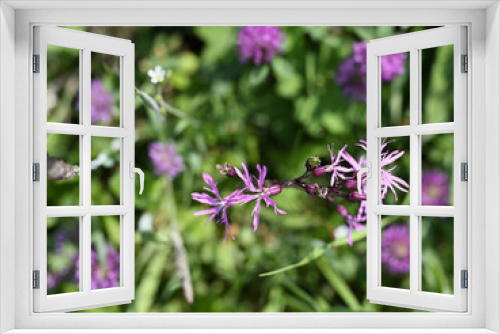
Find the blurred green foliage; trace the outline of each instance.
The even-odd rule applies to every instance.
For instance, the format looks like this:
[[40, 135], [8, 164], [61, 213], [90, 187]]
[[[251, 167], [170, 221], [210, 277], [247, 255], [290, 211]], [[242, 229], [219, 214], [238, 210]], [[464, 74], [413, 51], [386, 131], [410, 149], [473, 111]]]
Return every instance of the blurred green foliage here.
[[[290, 189], [275, 198], [279, 207], [287, 211], [286, 216], [275, 216], [271, 209], [262, 208], [260, 225], [256, 233], [252, 231], [251, 205], [229, 209], [231, 228], [237, 240], [222, 243], [224, 228], [212, 222], [204, 225], [206, 217], [195, 217], [192, 213], [205, 208], [192, 200], [190, 194], [204, 187], [201, 175], [204, 171], [213, 175], [223, 195], [235, 189], [235, 180], [216, 174], [215, 165], [226, 162], [253, 166], [258, 163], [268, 166], [270, 179], [287, 179], [302, 175], [306, 158], [316, 154], [328, 161], [327, 144], [334, 143], [336, 150], [347, 144], [354, 158], [364, 153], [355, 143], [366, 137], [366, 104], [361, 102], [351, 103], [343, 96], [335, 78], [339, 64], [352, 53], [352, 43], [426, 29], [422, 27], [282, 27], [286, 37], [283, 52], [270, 63], [256, 66], [252, 62], [241, 64], [237, 50], [238, 27], [71, 27], [80, 30], [129, 39], [135, 44], [135, 76], [137, 92], [135, 101], [136, 145], [136, 165], [145, 172], [145, 190], [142, 196], [136, 195], [136, 222], [150, 213], [153, 218], [152, 232], [142, 232], [136, 229], [136, 297], [132, 304], [89, 310], [93, 312], [297, 312], [408, 311], [404, 309], [371, 304], [366, 300], [366, 232], [356, 232], [352, 248], [342, 239], [333, 240], [335, 228], [343, 224], [343, 219], [327, 201]], [[74, 97], [78, 90], [66, 85], [78, 74], [78, 53], [64, 51], [49, 48], [50, 56], [62, 60], [49, 65], [49, 89], [57, 100], [50, 115], [69, 114], [56, 121], [63, 122], [79, 120]], [[155, 173], [147, 152], [148, 145], [154, 141], [173, 142], [184, 161], [187, 169], [171, 182]], [[443, 268], [453, 266], [452, 245], [441, 247], [438, 237], [432, 236], [433, 244], [427, 250], [432, 263], [424, 272], [427, 287], [432, 291], [449, 291], [452, 279]], [[410, 103], [404, 92], [409, 86], [407, 72], [390, 83], [390, 93], [384, 92], [383, 108], [391, 108], [391, 122], [405, 125]], [[174, 224], [179, 229], [187, 253], [195, 301], [191, 305], [186, 301], [176, 266], [170, 231]], [[451, 92], [446, 80], [433, 74], [424, 77], [423, 86], [427, 99], [425, 106], [448, 105]], [[110, 201], [118, 195], [116, 174], [104, 166], [97, 186], [93, 180], [92, 201]], [[93, 64], [93, 76], [101, 78], [109, 91], [118, 92], [116, 73], [99, 64]], [[450, 51], [427, 52], [423, 64], [432, 72], [449, 63]], [[150, 82], [147, 71], [157, 65], [172, 71], [169, 82], [159, 87]], [[397, 174], [409, 181], [409, 153], [398, 163]], [[119, 154], [98, 138], [95, 149], [107, 153], [116, 164]], [[101, 230], [107, 241], [118, 247], [119, 240], [115, 227]], [[64, 141], [68, 147], [61, 159], [78, 149], [78, 140]], [[59, 195], [62, 206], [65, 196], [78, 196], [78, 186]], [[433, 236], [449, 232], [449, 227], [432, 226]], [[445, 120], [436, 109], [426, 118], [430, 121]], [[428, 159], [440, 162], [440, 152], [428, 152]], [[289, 266], [294, 266], [275, 275], [261, 275]], [[409, 197], [400, 192], [399, 204], [408, 203]], [[49, 142], [49, 151], [59, 149], [60, 143]], [[347, 203], [350, 213], [356, 212], [357, 204]], [[384, 226], [392, 222], [384, 219]]]

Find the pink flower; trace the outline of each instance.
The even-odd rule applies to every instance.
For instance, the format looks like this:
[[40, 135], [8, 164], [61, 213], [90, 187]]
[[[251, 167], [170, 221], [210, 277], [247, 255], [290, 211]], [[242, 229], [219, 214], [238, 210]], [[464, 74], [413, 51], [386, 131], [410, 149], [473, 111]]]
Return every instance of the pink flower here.
[[[246, 195], [251, 197], [251, 199], [256, 199], [256, 204], [252, 214], [254, 218], [253, 222], [254, 232], [257, 230], [259, 222], [259, 215], [261, 203], [262, 199], [266, 203], [266, 207], [272, 206], [274, 208], [275, 214], [286, 214], [286, 212], [278, 208], [276, 202], [269, 197], [276, 195], [282, 192], [282, 187], [279, 185], [273, 185], [270, 187], [264, 187], [264, 183], [267, 172], [266, 165], [261, 168], [260, 164], [256, 166], [259, 173], [259, 177], [257, 178], [249, 173], [246, 165], [242, 162], [242, 167], [245, 174], [244, 174], [236, 167], [236, 172], [238, 176], [242, 179], [245, 184], [247, 190], [251, 192], [256, 193], [255, 195]], [[257, 182], [257, 186], [255, 186], [252, 180], [253, 176]]]
[[346, 145], [339, 151], [336, 157], [334, 156], [333, 151], [333, 143], [332, 146], [328, 145], [328, 149], [330, 153], [331, 164], [322, 166], [316, 168], [312, 170], [314, 176], [320, 176], [324, 175], [328, 173], [332, 173], [331, 176], [330, 185], [333, 187], [337, 178], [346, 179], [344, 173], [351, 172], [353, 168], [348, 168], [341, 165], [341, 163], [343, 160], [342, 158], [347, 147]]
[[381, 243], [382, 242], [381, 259], [389, 273], [394, 275], [399, 274], [404, 274], [410, 272], [410, 239], [408, 227], [404, 225], [391, 225], [384, 230]]
[[[343, 205], [337, 205], [337, 210], [339, 213], [345, 220], [348, 225], [348, 229], [347, 240], [349, 245], [352, 246], [353, 242], [352, 240], [352, 236], [353, 228], [354, 228], [358, 231], [364, 230], [365, 226], [359, 223], [366, 221], [366, 216], [363, 218], [359, 218], [359, 213], [361, 210], [358, 211], [358, 215], [355, 217], [351, 216], [347, 210]], [[366, 201], [362, 201], [365, 202], [366, 204]]]
[[214, 196], [204, 193], [192, 193], [192, 199], [204, 204], [212, 206], [210, 209], [199, 211], [194, 213], [195, 216], [210, 214], [207, 223], [211, 221], [214, 218], [218, 216], [217, 223], [225, 225], [225, 231], [224, 242], [227, 238], [227, 231], [229, 231], [233, 240], [235, 239], [230, 229], [230, 226], [227, 215], [227, 209], [232, 206], [239, 203], [240, 204], [246, 203], [254, 198], [253, 196], [243, 194], [244, 189], [236, 190], [228, 196], [222, 198], [219, 193], [217, 186], [210, 175], [206, 173], [203, 173], [203, 177], [205, 181], [209, 186], [204, 188], [207, 191], [213, 194]]
[[281, 46], [285, 39], [280, 28], [273, 26], [249, 26], [241, 28], [241, 29], [238, 35], [238, 45], [242, 63], [252, 59], [256, 65], [260, 64], [263, 60], [268, 63], [282, 50]]

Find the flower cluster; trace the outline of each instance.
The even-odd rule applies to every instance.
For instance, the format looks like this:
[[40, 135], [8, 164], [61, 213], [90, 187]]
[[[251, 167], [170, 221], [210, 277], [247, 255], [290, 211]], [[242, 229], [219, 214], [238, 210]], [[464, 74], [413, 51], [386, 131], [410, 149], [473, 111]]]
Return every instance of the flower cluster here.
[[173, 143], [166, 144], [159, 142], [154, 142], [149, 145], [148, 149], [148, 153], [151, 160], [155, 168], [155, 173], [158, 175], [166, 174], [172, 179], [176, 177], [179, 173], [185, 170], [185, 165], [182, 156], [178, 155], [175, 147]]
[[401, 274], [408, 273], [410, 269], [410, 238], [408, 228], [406, 225], [391, 225], [384, 230], [381, 243], [381, 260], [390, 274]]
[[[343, 61], [339, 66], [336, 81], [338, 85], [342, 86], [342, 92], [351, 102], [360, 101], [366, 101], [366, 81], [367, 67], [366, 46], [366, 42], [355, 42], [353, 45], [353, 52], [351, 56]], [[381, 56], [381, 79], [384, 81], [391, 81], [398, 75], [404, 74], [405, 66], [406, 54], [404, 53]]]
[[422, 205], [439, 206], [444, 206], [449, 205], [449, 201], [448, 176], [445, 172], [437, 170], [424, 170], [422, 176]]
[[[200, 203], [212, 206], [209, 210], [196, 211], [195, 215], [210, 215], [208, 222], [217, 217], [217, 223], [225, 225], [226, 233], [225, 241], [229, 230], [233, 239], [227, 213], [228, 208], [237, 204], [244, 204], [254, 201], [253, 218], [253, 231], [257, 230], [259, 223], [259, 214], [262, 202], [268, 207], [274, 208], [275, 214], [286, 214], [284, 210], [279, 209], [273, 197], [280, 194], [283, 190], [293, 188], [301, 190], [312, 196], [317, 196], [324, 199], [337, 206], [337, 210], [347, 224], [348, 231], [346, 236], [348, 243], [352, 246], [352, 233], [354, 229], [363, 230], [367, 218], [366, 211], [366, 177], [362, 178], [362, 193], [358, 193], [356, 177], [360, 169], [366, 165], [365, 155], [357, 159], [347, 152], [347, 144], [334, 154], [333, 145], [328, 147], [330, 155], [330, 162], [323, 165], [318, 157], [309, 158], [305, 163], [306, 169], [303, 175], [290, 180], [280, 181], [266, 179], [267, 173], [267, 166], [256, 165], [258, 176], [252, 175], [243, 162], [241, 170], [227, 163], [216, 167], [222, 174], [231, 177], [237, 177], [243, 182], [242, 186], [226, 197], [221, 196], [216, 184], [211, 176], [205, 173], [203, 177], [209, 188], [204, 188], [213, 195], [202, 193], [193, 193], [192, 198]], [[391, 142], [384, 140], [381, 146], [381, 181], [381, 199], [385, 198], [390, 189], [397, 201], [397, 191], [407, 192], [409, 187], [408, 183], [394, 174], [395, 162], [404, 155], [404, 151], [396, 150], [392, 151], [387, 148]], [[343, 200], [359, 203], [359, 208], [355, 215], [350, 214], [345, 206], [339, 202]], [[311, 178], [320, 177], [326, 175], [330, 176], [330, 182], [326, 185], [321, 185], [317, 182], [311, 181]], [[366, 142], [362, 140], [356, 145], [366, 150]]]
[[112, 121], [113, 100], [113, 96], [104, 86], [102, 80], [98, 79], [92, 79], [91, 84], [91, 123], [94, 124], [106, 125], [110, 125]]
[[[120, 254], [112, 246], [108, 244], [106, 250], [104, 261], [100, 259], [97, 252], [92, 247], [91, 252], [91, 288], [92, 290], [116, 287], [119, 285], [120, 266]], [[77, 261], [76, 268], [75, 279], [78, 283], [79, 277], [79, 261]]]
[[256, 65], [260, 64], [264, 61], [269, 63], [278, 53], [282, 51], [282, 43], [284, 42], [285, 38], [280, 28], [273, 26], [248, 26], [243, 28], [239, 31], [238, 38], [238, 47], [242, 62], [245, 62], [252, 59]]

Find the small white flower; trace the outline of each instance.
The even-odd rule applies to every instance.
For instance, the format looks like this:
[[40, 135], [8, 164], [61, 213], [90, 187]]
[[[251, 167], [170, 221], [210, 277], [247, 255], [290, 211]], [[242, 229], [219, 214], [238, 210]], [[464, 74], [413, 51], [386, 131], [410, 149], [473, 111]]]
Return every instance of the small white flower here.
[[147, 212], [145, 212], [140, 218], [138, 223], [138, 227], [139, 231], [144, 232], [151, 232], [153, 227], [153, 217], [151, 213]]
[[95, 159], [91, 161], [91, 169], [94, 170], [101, 167], [102, 166], [109, 168], [113, 167], [114, 163], [114, 162], [111, 158], [107, 153], [100, 153]]
[[350, 228], [346, 225], [339, 225], [334, 231], [334, 235], [336, 239], [339, 239], [344, 238], [348, 235], [349, 229]]
[[148, 74], [151, 78], [151, 82], [155, 84], [158, 83], [160, 83], [164, 81], [166, 72], [161, 66], [157, 65], [154, 70], [150, 69], [148, 72]]

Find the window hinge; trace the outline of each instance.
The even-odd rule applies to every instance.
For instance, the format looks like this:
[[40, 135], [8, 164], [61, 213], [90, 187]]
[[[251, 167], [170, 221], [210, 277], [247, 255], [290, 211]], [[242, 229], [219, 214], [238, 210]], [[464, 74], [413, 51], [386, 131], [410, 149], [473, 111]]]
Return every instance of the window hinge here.
[[461, 181], [468, 181], [468, 164], [466, 163], [461, 163]]
[[38, 54], [34, 54], [33, 57], [33, 73], [40, 73], [40, 55]]
[[40, 181], [40, 164], [38, 163], [34, 163], [33, 166], [33, 178], [32, 176], [33, 181], [38, 182]]
[[466, 270], [461, 270], [461, 288], [463, 289], [467, 289], [468, 287], [468, 271]]
[[34, 270], [32, 276], [32, 281], [33, 281], [32, 285], [33, 289], [40, 289], [40, 271], [38, 270]]
[[461, 56], [461, 73], [468, 73], [468, 56], [464, 54], [462, 55]]

